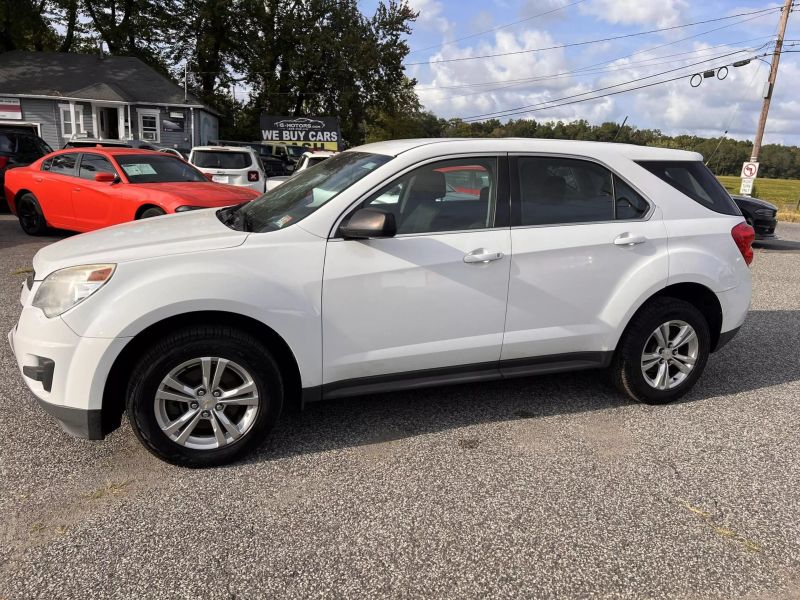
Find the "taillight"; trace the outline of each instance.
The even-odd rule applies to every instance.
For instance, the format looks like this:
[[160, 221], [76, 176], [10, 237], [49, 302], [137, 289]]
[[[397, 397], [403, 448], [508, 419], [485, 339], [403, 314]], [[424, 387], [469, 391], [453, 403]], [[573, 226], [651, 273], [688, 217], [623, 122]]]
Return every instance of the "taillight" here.
[[732, 237], [743, 257], [747, 265], [751, 265], [754, 255], [752, 245], [755, 238], [755, 232], [752, 226], [745, 223], [738, 223], [731, 231]]
[[259, 181], [259, 172], [257, 171], [248, 171], [248, 181], [252, 182], [256, 182]]
[[9, 161], [9, 158], [5, 156], [0, 156], [0, 168], [5, 168], [7, 165]]

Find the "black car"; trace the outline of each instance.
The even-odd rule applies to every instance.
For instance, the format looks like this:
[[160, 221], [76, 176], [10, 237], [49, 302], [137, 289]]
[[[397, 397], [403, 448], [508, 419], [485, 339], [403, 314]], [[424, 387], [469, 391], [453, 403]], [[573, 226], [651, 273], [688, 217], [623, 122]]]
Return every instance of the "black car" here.
[[2, 125], [0, 129], [0, 208], [5, 209], [6, 204], [4, 190], [5, 172], [11, 168], [28, 165], [54, 150], [30, 129], [22, 127], [6, 126]]
[[775, 237], [775, 229], [777, 225], [777, 217], [778, 207], [764, 200], [738, 195], [732, 195], [732, 197], [744, 216], [748, 224], [754, 228], [757, 239], [767, 239]]

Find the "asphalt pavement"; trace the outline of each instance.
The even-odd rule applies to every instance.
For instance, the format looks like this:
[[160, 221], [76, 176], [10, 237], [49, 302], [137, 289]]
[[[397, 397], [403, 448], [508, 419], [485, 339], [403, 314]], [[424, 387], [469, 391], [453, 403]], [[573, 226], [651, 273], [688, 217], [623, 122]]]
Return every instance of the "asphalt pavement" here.
[[[102, 443], [71, 439], [33, 402], [3, 338], [0, 364], [0, 599], [171, 598], [713, 598], [800, 599], [800, 225], [779, 225], [780, 243], [759, 246], [753, 266], [755, 289], [752, 311], [739, 336], [711, 358], [703, 378], [683, 402], [659, 408], [629, 403], [610, 388], [597, 371], [391, 394], [311, 405], [303, 414], [286, 415], [258, 453], [230, 467], [201, 471], [182, 469], [159, 462], [139, 446], [127, 423]], [[19, 314], [18, 291], [35, 250], [59, 238], [26, 238], [10, 215], [0, 215], [0, 331], [8, 332]]]

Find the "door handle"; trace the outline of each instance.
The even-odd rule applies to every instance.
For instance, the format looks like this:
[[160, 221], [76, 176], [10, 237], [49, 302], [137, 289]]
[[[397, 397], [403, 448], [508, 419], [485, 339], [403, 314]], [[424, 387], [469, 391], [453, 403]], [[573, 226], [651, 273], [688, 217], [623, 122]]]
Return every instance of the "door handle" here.
[[464, 256], [463, 261], [466, 263], [486, 263], [501, 259], [505, 256], [502, 252], [489, 251], [483, 248], [479, 248], [471, 252]]
[[631, 246], [643, 243], [647, 241], [646, 237], [642, 235], [632, 235], [627, 232], [618, 236], [614, 239], [613, 244], [619, 246]]
[[73, 191], [78, 192], [82, 191], [81, 190], [81, 188], [74, 188]]

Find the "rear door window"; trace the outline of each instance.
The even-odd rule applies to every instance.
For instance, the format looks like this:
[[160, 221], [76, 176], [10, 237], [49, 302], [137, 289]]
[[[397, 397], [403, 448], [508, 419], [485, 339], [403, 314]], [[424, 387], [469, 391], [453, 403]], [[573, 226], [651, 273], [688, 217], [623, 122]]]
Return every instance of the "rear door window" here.
[[229, 169], [243, 169], [252, 166], [252, 159], [250, 154], [245, 152], [210, 151], [195, 151], [193, 162], [197, 167], [206, 168]]
[[741, 215], [741, 213], [729, 194], [707, 167], [701, 161], [639, 161], [638, 164], [696, 202], [715, 212], [728, 215]]
[[55, 156], [49, 162], [49, 169], [45, 169], [53, 173], [71, 176], [75, 176], [75, 170], [78, 153], [73, 153], [71, 154], [63, 154]]
[[609, 221], [614, 220], [613, 182], [611, 172], [599, 165], [587, 161], [554, 157], [532, 157], [520, 156], [517, 160], [518, 167], [521, 225], [544, 225]]

